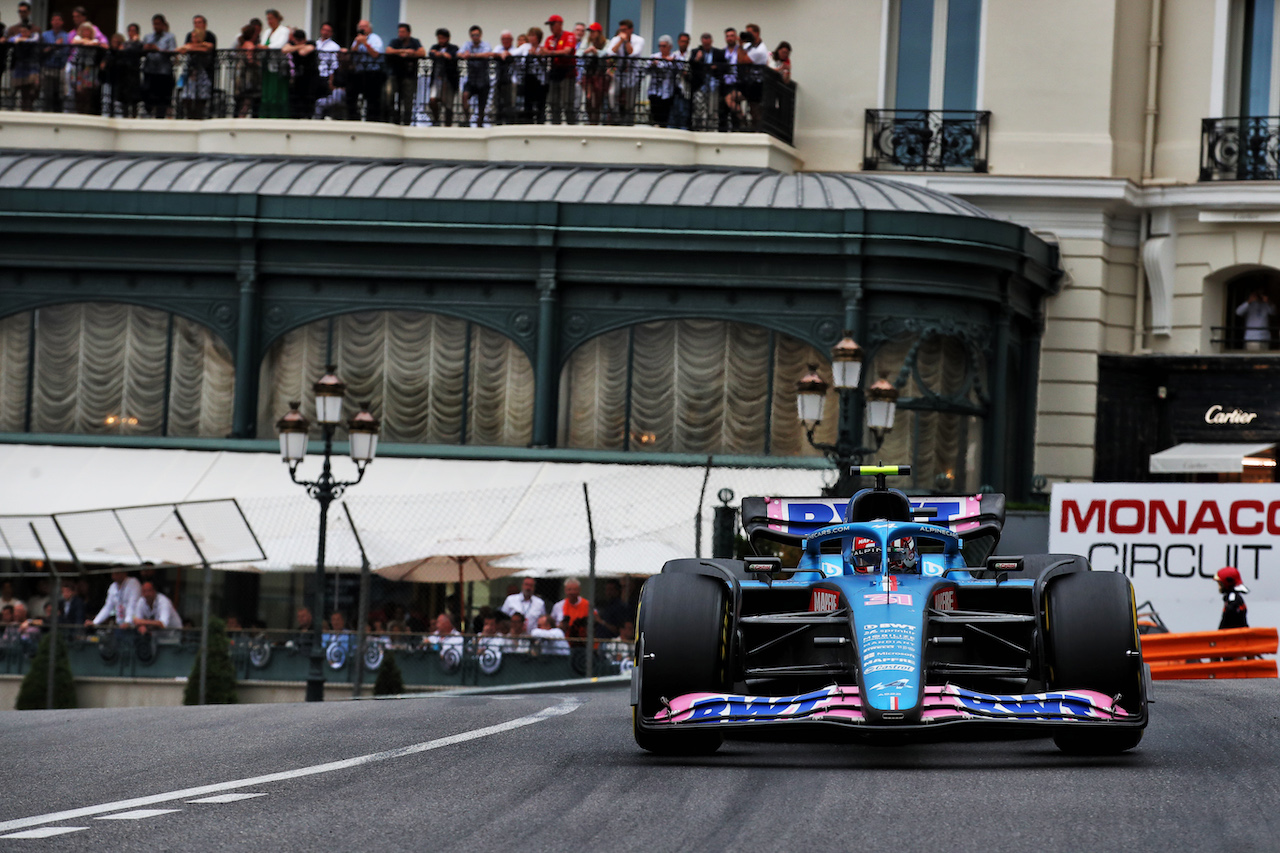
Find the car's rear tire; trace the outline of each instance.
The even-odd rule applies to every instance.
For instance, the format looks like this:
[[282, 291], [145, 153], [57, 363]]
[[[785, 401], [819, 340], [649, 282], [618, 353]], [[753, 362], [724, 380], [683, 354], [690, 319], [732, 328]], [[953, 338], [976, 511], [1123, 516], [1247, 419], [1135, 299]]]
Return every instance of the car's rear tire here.
[[[1089, 689], [1111, 697], [1120, 695], [1120, 706], [1132, 712], [1140, 710], [1143, 677], [1132, 587], [1124, 575], [1114, 572], [1071, 572], [1051, 581], [1047, 589], [1044, 605], [1049, 671], [1048, 687], [1052, 690]], [[1077, 755], [1105, 755], [1116, 754], [1137, 746], [1144, 734], [1141, 728], [1112, 729], [1091, 726], [1074, 731], [1062, 731], [1054, 736], [1055, 744], [1064, 752]]]
[[714, 729], [670, 730], [641, 729], [639, 716], [653, 717], [663, 706], [663, 702], [687, 693], [725, 691], [728, 687], [729, 602], [724, 586], [712, 578], [693, 574], [660, 574], [649, 579], [642, 592], [637, 625], [637, 665], [640, 688], [639, 705], [633, 723], [634, 738], [640, 747], [654, 753], [670, 755], [706, 755], [715, 752], [723, 742], [723, 735]]

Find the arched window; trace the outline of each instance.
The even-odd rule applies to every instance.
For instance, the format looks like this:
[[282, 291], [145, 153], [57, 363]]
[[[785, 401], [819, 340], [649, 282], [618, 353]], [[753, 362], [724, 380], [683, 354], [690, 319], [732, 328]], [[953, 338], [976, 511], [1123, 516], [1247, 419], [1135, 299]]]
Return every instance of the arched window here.
[[24, 432], [224, 437], [231, 431], [234, 366], [230, 351], [218, 336], [200, 324], [163, 311], [118, 303], [78, 303], [50, 306], [0, 319], [0, 431]]
[[[714, 320], [692, 319], [642, 324], [601, 335], [577, 347], [561, 370], [559, 444], [566, 447], [642, 451], [768, 455], [813, 455], [799, 424], [795, 404], [795, 384], [810, 362], [828, 370], [826, 357], [810, 346], [791, 337], [755, 326]], [[836, 420], [833, 416], [820, 425], [818, 439], [828, 441], [834, 438]], [[834, 394], [829, 402], [835, 412]]]
[[287, 333], [272, 345], [260, 369], [259, 434], [271, 434], [271, 425], [286, 411], [290, 401], [303, 401], [303, 413], [314, 420], [312, 383], [321, 376], [327, 363], [337, 364], [340, 377], [348, 384], [348, 408], [369, 402], [375, 415], [382, 420], [381, 440], [391, 442], [523, 446], [531, 441], [534, 394], [533, 369], [527, 357], [513, 341], [484, 326], [438, 314], [404, 311], [358, 312], [315, 322]]

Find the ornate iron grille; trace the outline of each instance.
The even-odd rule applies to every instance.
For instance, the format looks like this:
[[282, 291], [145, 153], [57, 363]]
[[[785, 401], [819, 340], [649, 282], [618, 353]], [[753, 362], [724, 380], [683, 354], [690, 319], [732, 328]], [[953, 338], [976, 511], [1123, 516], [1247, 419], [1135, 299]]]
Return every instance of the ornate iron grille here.
[[870, 110], [866, 110], [866, 125], [863, 169], [867, 171], [886, 170], [911, 171], [960, 171], [984, 173], [988, 170], [989, 111], [917, 110]]
[[1280, 180], [1280, 117], [1250, 117], [1208, 118], [1202, 120], [1202, 132], [1200, 181], [1255, 180]]

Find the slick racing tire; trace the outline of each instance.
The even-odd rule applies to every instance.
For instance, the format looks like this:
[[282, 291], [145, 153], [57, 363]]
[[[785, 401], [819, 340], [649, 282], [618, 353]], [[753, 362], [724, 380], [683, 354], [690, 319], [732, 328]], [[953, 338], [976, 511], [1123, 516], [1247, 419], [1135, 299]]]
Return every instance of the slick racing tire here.
[[665, 755], [705, 755], [713, 753], [722, 745], [723, 737], [719, 731], [698, 729], [685, 731], [641, 728], [639, 716], [652, 717], [663, 708], [663, 701], [691, 692], [725, 690], [729, 687], [727, 667], [730, 624], [729, 603], [724, 587], [711, 577], [689, 574], [663, 574], [652, 577], [644, 586], [638, 616], [639, 705], [633, 723], [635, 741], [644, 750]]
[[[1049, 670], [1049, 690], [1089, 689], [1110, 697], [1120, 695], [1119, 705], [1132, 713], [1141, 709], [1143, 676], [1132, 586], [1124, 575], [1116, 572], [1073, 572], [1051, 581], [1044, 601]], [[1102, 726], [1090, 726], [1076, 731], [1061, 731], [1053, 738], [1060, 751], [1075, 755], [1112, 755], [1137, 747], [1144, 733], [1140, 728], [1113, 729]]]

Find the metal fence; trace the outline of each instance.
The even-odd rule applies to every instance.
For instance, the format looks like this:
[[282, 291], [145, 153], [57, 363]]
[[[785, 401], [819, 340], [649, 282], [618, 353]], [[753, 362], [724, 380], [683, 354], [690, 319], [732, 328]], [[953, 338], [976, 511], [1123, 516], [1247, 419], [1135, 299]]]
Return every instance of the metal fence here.
[[887, 110], [867, 109], [864, 142], [864, 170], [935, 171], [959, 171], [983, 173], [988, 172], [989, 111], [931, 110]]
[[372, 60], [362, 55], [314, 51], [306, 55], [266, 49], [212, 51], [201, 54], [176, 54], [25, 42], [0, 45], [0, 109], [126, 117], [183, 118], [277, 118], [379, 121], [415, 126], [487, 126], [521, 124], [648, 125], [703, 131], [767, 133], [789, 144], [793, 139], [796, 87], [766, 66], [699, 63], [651, 58], [523, 57], [443, 60], [389, 57]]

